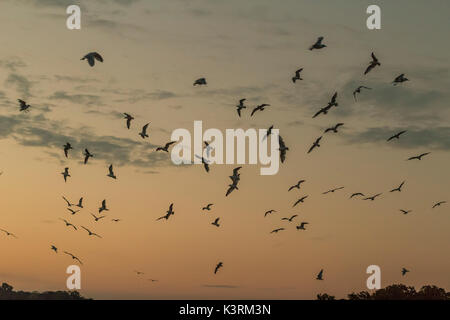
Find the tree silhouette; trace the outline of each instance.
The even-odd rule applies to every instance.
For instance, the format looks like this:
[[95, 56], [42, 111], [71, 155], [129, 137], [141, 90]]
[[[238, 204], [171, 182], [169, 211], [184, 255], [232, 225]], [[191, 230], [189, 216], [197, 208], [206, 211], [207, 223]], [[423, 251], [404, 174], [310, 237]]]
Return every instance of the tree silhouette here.
[[19, 291], [14, 291], [12, 286], [4, 282], [0, 288], [0, 300], [83, 300], [87, 299], [83, 297], [76, 291], [47, 291], [42, 293], [35, 291], [31, 292]]

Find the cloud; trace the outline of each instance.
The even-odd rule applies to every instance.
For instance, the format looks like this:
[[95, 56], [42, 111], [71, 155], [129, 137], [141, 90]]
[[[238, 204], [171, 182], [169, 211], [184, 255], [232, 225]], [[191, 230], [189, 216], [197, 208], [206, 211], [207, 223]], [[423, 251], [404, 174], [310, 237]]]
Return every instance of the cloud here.
[[31, 96], [31, 88], [33, 84], [31, 81], [30, 81], [25, 77], [19, 74], [15, 73], [11, 73], [5, 81], [5, 84], [15, 86], [18, 93], [20, 93], [22, 99], [25, 99]]
[[16, 57], [12, 57], [8, 59], [4, 59], [0, 60], [0, 67], [7, 69], [13, 72], [15, 72], [18, 68], [22, 68], [27, 66], [20, 58]]
[[96, 106], [103, 105], [100, 96], [88, 94], [68, 94], [67, 92], [63, 91], [58, 91], [49, 97], [49, 99], [54, 100], [65, 100], [73, 103], [85, 105], [98, 105]]
[[[118, 99], [114, 101], [120, 103], [125, 102], [134, 104], [141, 101], [150, 100], [162, 100], [179, 97], [173, 92], [165, 90], [158, 90], [151, 92], [144, 91], [139, 89], [140, 90], [123, 91], [119, 93], [121, 95], [125, 97]], [[117, 93], [120, 92], [116, 90], [113, 92]]]

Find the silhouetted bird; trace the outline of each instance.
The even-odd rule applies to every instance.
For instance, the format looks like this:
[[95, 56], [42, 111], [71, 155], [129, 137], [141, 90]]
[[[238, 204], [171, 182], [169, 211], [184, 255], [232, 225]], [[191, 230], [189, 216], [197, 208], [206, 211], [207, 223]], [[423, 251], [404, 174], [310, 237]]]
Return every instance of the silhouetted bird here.
[[64, 222], [67, 227], [71, 227], [75, 230], [77, 230], [76, 226], [64, 219], [59, 219], [62, 220]]
[[282, 231], [286, 229], [284, 228], [278, 228], [273, 230], [269, 233], [279, 233], [277, 232]]
[[83, 208], [83, 203], [82, 205], [83, 199], [83, 197], [81, 197], [78, 202], [79, 203], [75, 205], [78, 206], [76, 207]]
[[87, 54], [80, 60], [87, 60], [90, 66], [92, 67], [95, 65], [95, 61], [103, 62], [104, 61], [102, 56], [99, 53], [95, 52], [91, 52]]
[[69, 169], [67, 166], [64, 170], [64, 172], [60, 173], [63, 175], [65, 183], [67, 181], [67, 177], [71, 177], [69, 173]]
[[64, 253], [72, 257], [73, 260], [77, 260], [82, 266], [83, 264], [79, 258], [68, 252], [64, 251]]
[[371, 88], [364, 86], [358, 86], [353, 93], [354, 99], [356, 101], [357, 101], [357, 97], [356, 99], [357, 94], [361, 93], [362, 88], [363, 89], [366, 89], [371, 90]]
[[304, 200], [309, 196], [304, 196], [302, 197], [295, 202], [293, 206], [294, 208], [297, 204], [301, 203], [304, 203]]
[[286, 147], [285, 143], [282, 137], [280, 135], [279, 138], [279, 143], [280, 159], [283, 164], [284, 162], [286, 157], [286, 153], [289, 149], [290, 148]]
[[326, 129], [324, 132], [325, 133], [332, 131], [332, 132], [336, 133], [338, 132], [338, 128], [344, 125], [344, 123], [339, 123], [334, 126]]
[[22, 112], [28, 112], [30, 107], [32, 107], [23, 100], [22, 99], [18, 99], [18, 101], [20, 105], [19, 111]]
[[113, 178], [113, 179], [117, 179], [116, 175], [114, 173], [113, 169], [113, 165], [111, 164], [108, 169], [109, 172], [108, 172], [107, 176]]
[[277, 211], [272, 209], [267, 211], [266, 211], [264, 215], [265, 218], [268, 214], [276, 213], [275, 212]]
[[397, 188], [390, 190], [390, 192], [394, 192], [396, 191], [401, 192], [402, 190], [403, 184], [404, 186], [405, 181], [403, 181]]
[[68, 156], [68, 154], [69, 150], [73, 149], [70, 143], [68, 142], [63, 146], [64, 150], [64, 152], [66, 159]]
[[298, 184], [292, 185], [294, 186], [289, 187], [288, 192], [295, 188], [300, 189], [300, 185], [306, 181], [304, 180], [300, 180], [296, 183]]
[[372, 60], [369, 64], [369, 65], [366, 69], [364, 73], [365, 74], [369, 73], [371, 70], [377, 66], [381, 66], [381, 64], [380, 64], [378, 59], [375, 56], [373, 52], [371, 54]]
[[395, 78], [393, 82], [392, 82], [394, 86], [400, 83], [402, 83], [406, 81], [408, 81], [410, 80], [403, 75], [405, 74], [401, 74]]
[[436, 203], [435, 203], [432, 208], [434, 209], [434, 208], [442, 205], [443, 204], [447, 203], [447, 201], [441, 201]]
[[72, 206], [73, 205], [75, 204], [70, 203], [69, 200], [67, 200], [63, 195], [62, 197], [66, 202], [68, 207]]
[[202, 210], [206, 210], [210, 211], [211, 210], [211, 206], [214, 204], [210, 203], [208, 205], [202, 208]]
[[325, 192], [323, 192], [323, 194], [334, 193], [335, 191], [343, 189], [345, 187], [340, 187], [336, 188], [329, 190]]
[[223, 267], [223, 263], [221, 262], [219, 262], [216, 266], [214, 272], [215, 275], [217, 273], [219, 269]]
[[51, 245], [51, 250], [55, 251], [56, 254], [58, 252], [58, 248], [53, 245]]
[[323, 280], [323, 273], [324, 271], [325, 270], [321, 269], [316, 278], [316, 280]]
[[354, 193], [349, 197], [352, 198], [356, 196], [364, 196], [362, 197], [366, 196], [362, 193], [359, 192], [355, 193]]
[[149, 123], [148, 123], [144, 125], [140, 133], [138, 134], [144, 139], [149, 137], [147, 133], [147, 130]]
[[107, 217], [105, 216], [97, 216], [91, 213], [91, 214], [93, 217], [95, 221], [96, 222], [97, 222], [101, 219]]
[[238, 116], [241, 117], [241, 110], [246, 108], [245, 104], [244, 106], [244, 101], [246, 101], [245, 97], [244, 99], [240, 99], [239, 102], [240, 103], [236, 106], [237, 110]]
[[206, 172], [209, 172], [209, 161], [203, 157], [201, 157], [197, 155], [194, 155], [199, 159], [201, 159], [203, 165]]
[[300, 75], [300, 74], [303, 69], [304, 68], [301, 68], [296, 71], [295, 70], [295, 75], [296, 76], [292, 77], [293, 84], [294, 83], [298, 80], [303, 80]]
[[309, 154], [311, 152], [317, 147], [320, 147], [320, 140], [322, 139], [322, 135], [321, 137], [317, 138], [315, 142], [313, 144], [309, 149], [307, 153]]
[[95, 233], [90, 231], [90, 230], [83, 226], [80, 227], [87, 231], [89, 236], [95, 236], [97, 237], [102, 238], [101, 236]]
[[193, 84], [193, 86], [200, 85], [207, 85], [206, 79], [204, 78], [200, 78], [196, 80], [195, 81]]
[[306, 230], [305, 226], [310, 223], [306, 222], [300, 222], [302, 223], [298, 226], [296, 226], [296, 229], [299, 230]]
[[106, 199], [104, 199], [101, 204], [101, 208], [100, 206], [98, 210], [99, 214], [103, 211], [109, 211], [109, 210], [106, 205]]
[[364, 198], [363, 200], [369, 200], [374, 201], [377, 197], [381, 195], [383, 193], [378, 193], [380, 194], [377, 194], [373, 196]]
[[111, 219], [111, 221], [115, 222], [119, 222], [122, 220], [120, 219]]
[[431, 153], [429, 152], [425, 152], [427, 153], [423, 153], [417, 156], [414, 156], [407, 159], [408, 160], [413, 160], [417, 159], [418, 160], [422, 160], [422, 156], [423, 157]]
[[78, 212], [81, 210], [74, 210], [70, 208], [65, 208], [73, 215], [74, 215]]
[[88, 150], [89, 149], [85, 149], [83, 154], [85, 158], [84, 159], [84, 164], [88, 164], [87, 163], [89, 159], [89, 158], [93, 157], [93, 153], [92, 155]]
[[405, 268], [402, 268], [402, 272], [401, 270], [402, 276], [406, 276], [404, 275], [408, 272], [411, 272]]
[[6, 235], [6, 236], [10, 236], [16, 238], [18, 237], [14, 234], [4, 229], [0, 229], [0, 231], [4, 232]]
[[125, 117], [123, 118], [126, 119], [126, 123], [127, 129], [130, 129], [131, 121], [134, 120], [134, 117], [127, 113], [124, 113]]
[[388, 138], [387, 141], [390, 141], [394, 139], [399, 139], [401, 135], [407, 132], [408, 131], [404, 130], [402, 131], [401, 131], [394, 135]]
[[318, 37], [317, 41], [308, 49], [310, 50], [317, 49], [321, 49], [327, 46], [323, 44], [322, 43], [322, 42], [324, 38], [323, 36], [319, 37]]
[[210, 223], [213, 225], [217, 227], [218, 227], [221, 225], [218, 223], [220, 219], [219, 217], [215, 219], [214, 222]]
[[411, 212], [413, 210], [406, 210], [400, 209], [401, 212], [406, 215], [407, 214]]
[[231, 192], [235, 190], [235, 189], [238, 190], [237, 183], [238, 182], [232, 182], [234, 183], [230, 184], [228, 190], [227, 188], [226, 196], [228, 196]]
[[280, 220], [285, 220], [291, 222], [292, 222], [293, 219], [299, 215], [296, 214], [294, 215], [293, 215], [290, 217], [289, 218], [285, 217]]
[[172, 141], [167, 143], [166, 143], [164, 147], [157, 147], [156, 151], [163, 151], [168, 152], [168, 148], [177, 141]]
[[252, 116], [253, 116], [255, 112], [259, 111], [263, 111], [266, 109], [264, 108], [271, 105], [269, 104], [262, 104], [260, 105], [259, 105], [252, 110], [251, 115]]

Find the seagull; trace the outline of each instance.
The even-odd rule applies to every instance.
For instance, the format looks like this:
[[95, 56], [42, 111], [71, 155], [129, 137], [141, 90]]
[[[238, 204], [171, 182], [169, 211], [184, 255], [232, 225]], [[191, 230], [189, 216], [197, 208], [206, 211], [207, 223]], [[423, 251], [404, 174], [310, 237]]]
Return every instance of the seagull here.
[[228, 196], [232, 191], [236, 189], [237, 190], [238, 190], [237, 186], [237, 182], [232, 182], [234, 183], [230, 184], [228, 189], [226, 193], [226, 196]]
[[111, 221], [115, 222], [119, 222], [122, 220], [120, 219], [111, 219]]
[[98, 210], [99, 214], [103, 211], [109, 211], [109, 210], [106, 206], [106, 200], [103, 200], [101, 204], [101, 208], [100, 206]]
[[401, 270], [402, 276], [406, 276], [404, 275], [408, 272], [411, 272], [405, 268], [402, 268], [402, 272]]
[[107, 217], [105, 216], [97, 216], [91, 213], [91, 214], [94, 218], [95, 222], [97, 222], [101, 219]]
[[395, 78], [393, 82], [392, 82], [394, 86], [395, 86], [400, 83], [407, 81], [409, 81], [409, 79], [405, 77], [404, 78], [404, 74], [401, 74]]
[[272, 209], [267, 211], [266, 211], [264, 215], [265, 218], [268, 214], [274, 213], [277, 211]]
[[64, 152], [66, 159], [68, 156], [68, 151], [72, 149], [73, 149], [70, 143], [68, 142], [63, 146], [64, 150]]
[[383, 193], [378, 193], [380, 194], [377, 194], [371, 197], [367, 197], [362, 200], [369, 200], [374, 201], [375, 199], [376, 198], [382, 194]]
[[75, 205], [78, 206], [76, 207], [83, 208], [82, 201], [83, 203], [83, 198], [82, 196], [79, 200], [78, 204]]
[[418, 160], [422, 160], [422, 156], [423, 157], [431, 153], [429, 152], [425, 152], [427, 153], [423, 153], [417, 156], [414, 156], [407, 159], [408, 160], [412, 160], [416, 159]]
[[20, 107], [19, 111], [21, 111], [28, 112], [30, 107], [32, 107], [23, 100], [22, 99], [18, 99], [19, 104], [20, 102]]
[[71, 212], [72, 215], [74, 215], [81, 210], [74, 210], [70, 208], [67, 208], [67, 210]]
[[304, 68], [301, 68], [296, 71], [295, 70], [295, 75], [296, 76], [292, 77], [293, 84], [294, 83], [298, 80], [303, 80], [300, 75], [300, 74], [303, 69]]
[[294, 207], [299, 203], [304, 203], [304, 200], [309, 196], [304, 196], [302, 197], [295, 202], [293, 206]]
[[163, 216], [158, 218], [157, 221], [163, 219], [164, 219], [168, 220], [171, 215], [174, 215], [173, 207], [173, 203], [171, 203], [169, 207], [169, 210], [165, 213], [167, 214]]
[[331, 107], [332, 106], [328, 106], [321, 108], [319, 111], [314, 114], [312, 118], [315, 118], [321, 114], [321, 113], [326, 114], [327, 114], [329, 110]]
[[144, 125], [141, 132], [139, 134], [144, 140], [147, 136], [147, 138], [149, 137], [147, 133], [147, 130], [149, 123], [148, 123]]
[[330, 131], [334, 131], [332, 132], [337, 133], [338, 131], [337, 129], [345, 124], [343, 123], [339, 123], [337, 124], [333, 127], [328, 128], [323, 132], [326, 133]]
[[206, 210], [210, 211], [211, 210], [211, 206], [214, 204], [210, 203], [208, 205], [202, 208], [202, 210]]
[[299, 230], [306, 230], [305, 225], [310, 224], [307, 222], [300, 222], [302, 223], [298, 226], [296, 226], [296, 229]]
[[361, 89], [366, 89], [371, 90], [371, 88], [364, 86], [361, 86], [357, 87], [353, 93], [353, 95], [356, 102], [357, 100], [356, 95], [360, 93], [361, 93]]
[[323, 194], [333, 193], [338, 190], [345, 188], [343, 187], [337, 187], [339, 188], [335, 188], [322, 193]]
[[54, 250], [55, 252], [56, 254], [58, 250], [58, 248], [53, 245], [51, 245], [51, 250]]
[[324, 38], [323, 36], [319, 36], [317, 40], [317, 41], [308, 49], [312, 51], [314, 49], [321, 49], [328, 46], [325, 46], [327, 45], [322, 44], [322, 42]]
[[320, 147], [320, 143], [319, 145], [321, 138], [322, 140], [322, 136], [316, 139], [316, 140], [310, 148], [307, 153], [309, 153], [313, 151], [316, 147]]
[[232, 181], [232, 182], [237, 184], [240, 179], [240, 174], [238, 173], [239, 171], [242, 167], [240, 166], [233, 169], [233, 175], [231, 176], [229, 176]]
[[223, 267], [223, 263], [221, 262], [219, 262], [216, 266], [214, 272], [214, 274], [216, 274], [218, 270], [222, 267]]
[[273, 230], [269, 233], [279, 233], [277, 232], [282, 231], [286, 229], [284, 228], [278, 228]]
[[197, 155], [194, 155], [198, 158], [201, 159], [202, 163], [203, 164], [206, 171], [207, 172], [209, 172], [209, 164], [208, 160], [203, 157], [201, 157]]
[[394, 139], [399, 139], [401, 135], [407, 132], [408, 131], [404, 130], [402, 131], [401, 131], [387, 139], [388, 142]]
[[218, 227], [221, 225], [218, 223], [220, 218], [219, 217], [215, 219], [214, 222], [210, 223], [213, 225], [217, 227]]
[[300, 189], [300, 185], [306, 181], [304, 180], [300, 180], [296, 183], [298, 184], [292, 185], [294, 186], [289, 187], [288, 192], [295, 188]]
[[377, 66], [381, 66], [381, 65], [378, 60], [375, 56], [373, 52], [371, 54], [372, 60], [369, 64], [369, 65], [366, 69], [364, 73], [365, 74], [369, 73], [371, 70]]
[[72, 227], [75, 229], [73, 230], [77, 230], [76, 226], [75, 226], [67, 221], [68, 220], [63, 219], [59, 219], [61, 220], [67, 225], [65, 226]]
[[292, 222], [293, 219], [299, 215], [296, 214], [294, 215], [293, 215], [289, 218], [285, 217], [280, 220], [285, 220], [291, 222]]
[[126, 119], [126, 123], [127, 129], [130, 129], [131, 121], [134, 120], [134, 117], [127, 113], [123, 113], [125, 117], [123, 118]]
[[279, 137], [279, 143], [280, 159], [282, 163], [285, 161], [286, 155], [286, 151], [290, 150], [289, 149], [285, 144], [284, 141], [280, 135]]
[[153, 279], [147, 279], [147, 281], [156, 282], [159, 280]]
[[403, 184], [404, 186], [405, 181], [404, 181], [396, 188], [391, 190], [390, 192], [394, 192], [396, 191], [401, 192], [402, 190]]
[[65, 183], [67, 181], [67, 177], [71, 177], [69, 173], [69, 168], [67, 167], [63, 170], [65, 171], [60, 173], [63, 175]]
[[133, 271], [138, 275], [143, 275], [146, 273], [139, 271], [135, 271], [137, 270]]
[[266, 134], [263, 139], [269, 138], [267, 137], [270, 136], [272, 132], [272, 129], [275, 127], [272, 125], [267, 129]]
[[108, 169], [109, 171], [110, 172], [106, 175], [109, 177], [114, 178], [112, 179], [117, 179], [117, 178], [114, 173], [113, 170], [113, 165], [111, 164]]
[[326, 114], [327, 114], [330, 109], [334, 106], [336, 107], [339, 105], [337, 101], [337, 92], [335, 92], [330, 101], [331, 102], [328, 102], [327, 106], [320, 109], [313, 117], [314, 118], [321, 114], [321, 113]]
[[323, 280], [323, 274], [324, 270], [322, 268], [321, 270], [318, 275], [317, 274], [316, 280]]
[[200, 85], [206, 85], [207, 83], [205, 78], [200, 78], [198, 79], [194, 82], [193, 86]]
[[87, 148], [84, 151], [83, 155], [85, 156], [84, 160], [84, 164], [88, 164], [87, 163], [90, 157], [93, 157], [93, 154], [90, 153]]
[[15, 238], [16, 238], [18, 237], [14, 234], [6, 230], [2, 229], [0, 229], [0, 231], [4, 232], [6, 235], [7, 236], [11, 236]]
[[163, 151], [168, 152], [168, 148], [177, 141], [172, 141], [167, 143], [166, 143], [164, 147], [157, 147], [156, 151], [161, 151], [159, 150]]
[[95, 233], [90, 231], [90, 230], [83, 226], [80, 227], [87, 231], [89, 236], [96, 236], [100, 238], [102, 238], [101, 236]]
[[434, 208], [442, 205], [443, 204], [447, 203], [447, 201], [439, 201], [441, 202], [436, 202], [438, 203], [434, 204], [432, 208], [434, 209]]
[[358, 193], [353, 193], [350, 197], [350, 199], [356, 196], [360, 196], [364, 197], [365, 195], [363, 193], [357, 192]]
[[406, 215], [407, 214], [411, 212], [413, 210], [406, 210], [400, 209], [401, 212]]
[[244, 104], [244, 100], [245, 101], [247, 100], [244, 98], [239, 100], [239, 104], [236, 106], [237, 110], [238, 116], [241, 117], [241, 110], [247, 108]]
[[88, 62], [91, 67], [93, 67], [95, 64], [95, 60], [100, 61], [98, 62], [102, 62], [104, 61], [102, 57], [99, 53], [95, 52], [91, 52], [87, 54], [80, 60], [85, 60], [86, 58]]
[[62, 197], [66, 202], [68, 207], [69, 207], [75, 204], [70, 203], [63, 195]]
[[259, 105], [252, 110], [251, 115], [252, 117], [254, 113], [258, 111], [263, 111], [266, 106], [270, 106], [270, 104], [263, 104]]
[[77, 260], [81, 265], [83, 264], [80, 259], [75, 256], [72, 254], [68, 252], [64, 251], [64, 253], [72, 257], [72, 259]]

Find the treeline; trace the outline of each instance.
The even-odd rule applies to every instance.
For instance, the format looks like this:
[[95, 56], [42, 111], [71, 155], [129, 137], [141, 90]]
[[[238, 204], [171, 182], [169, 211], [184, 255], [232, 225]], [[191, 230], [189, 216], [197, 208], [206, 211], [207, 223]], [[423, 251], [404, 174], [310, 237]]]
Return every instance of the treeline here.
[[56, 291], [38, 292], [34, 291], [32, 292], [18, 291], [14, 291], [12, 286], [4, 282], [0, 288], [0, 300], [87, 300], [83, 297], [76, 291]]

